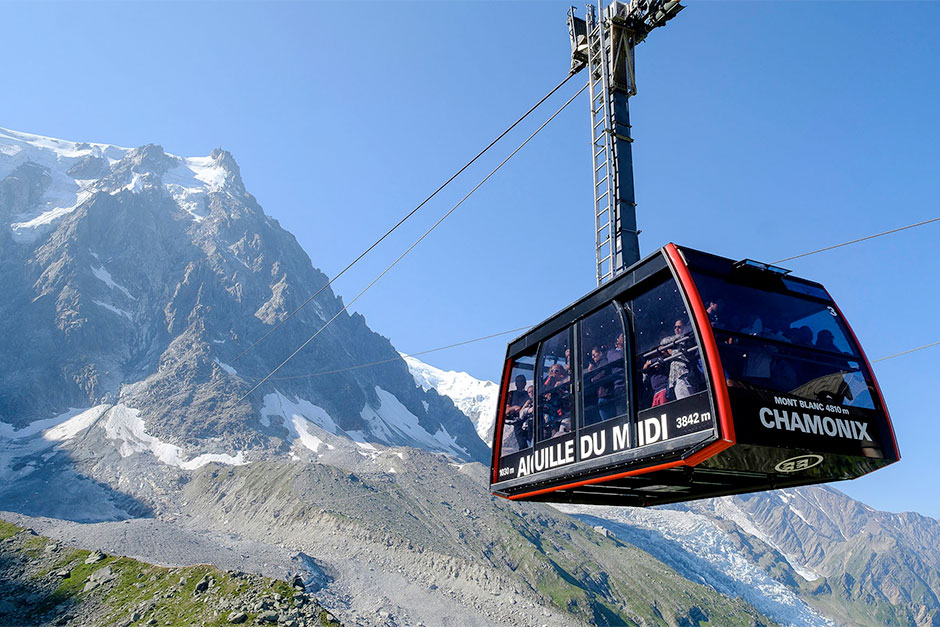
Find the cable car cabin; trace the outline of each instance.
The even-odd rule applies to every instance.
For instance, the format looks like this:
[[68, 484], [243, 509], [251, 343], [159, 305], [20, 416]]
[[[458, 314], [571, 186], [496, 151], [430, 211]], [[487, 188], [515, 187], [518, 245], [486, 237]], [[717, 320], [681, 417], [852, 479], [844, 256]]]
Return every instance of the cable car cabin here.
[[856, 338], [826, 290], [817, 283], [789, 276], [787, 271], [746, 260], [739, 262], [669, 244], [509, 344], [503, 373], [493, 447], [491, 489], [494, 494], [511, 499], [594, 504], [643, 506], [855, 478], [899, 460], [899, 453], [882, 395]]

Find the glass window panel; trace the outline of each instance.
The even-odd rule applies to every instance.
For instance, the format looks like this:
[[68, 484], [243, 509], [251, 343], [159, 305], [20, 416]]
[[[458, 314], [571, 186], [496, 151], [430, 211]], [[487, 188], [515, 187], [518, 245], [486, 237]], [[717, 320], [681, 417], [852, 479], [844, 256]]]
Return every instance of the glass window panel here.
[[761, 338], [744, 336], [717, 331], [716, 336], [723, 367], [730, 387], [753, 387], [780, 391], [811, 400], [874, 409], [873, 398], [874, 391], [866, 379], [860, 362], [850, 356], [842, 357], [804, 347], [764, 342]]
[[624, 353], [624, 329], [620, 312], [613, 303], [586, 318], [581, 323], [581, 362], [582, 400], [584, 411], [583, 425], [589, 425], [623, 415], [627, 410], [627, 400]]
[[510, 388], [506, 394], [506, 405], [504, 409], [504, 422], [500, 452], [501, 456], [517, 452], [532, 446], [533, 427], [535, 414], [534, 395], [535, 359], [534, 355], [520, 357], [513, 362], [510, 375]]
[[802, 297], [796, 294], [775, 292], [727, 282], [707, 275], [697, 274], [695, 280], [714, 328], [837, 353], [843, 353], [858, 356], [854, 344], [850, 340], [845, 326], [832, 306], [826, 303]]
[[571, 389], [572, 385], [570, 373], [571, 363], [569, 330], [566, 329], [543, 343], [540, 358], [537, 407], [538, 417], [538, 440], [542, 441], [571, 432], [572, 426]]
[[807, 399], [873, 409], [875, 392], [863, 366], [857, 348], [844, 323], [831, 303], [808, 298], [803, 295], [820, 296], [824, 291], [790, 280], [783, 281], [792, 292], [781, 292], [728, 282], [708, 275], [697, 274], [695, 279], [716, 335], [723, 367], [730, 386], [762, 388], [789, 393]]
[[678, 286], [674, 281], [669, 280], [634, 299], [631, 304], [634, 315], [635, 344], [634, 355], [637, 371], [640, 375], [640, 384], [637, 390], [638, 411], [693, 395], [706, 389], [701, 357]]

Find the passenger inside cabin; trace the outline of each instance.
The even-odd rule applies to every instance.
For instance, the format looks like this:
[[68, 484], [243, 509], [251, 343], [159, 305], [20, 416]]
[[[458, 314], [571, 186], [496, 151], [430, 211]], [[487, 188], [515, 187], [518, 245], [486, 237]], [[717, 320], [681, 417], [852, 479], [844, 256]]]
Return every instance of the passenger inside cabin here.
[[544, 384], [544, 393], [541, 400], [539, 437], [540, 441], [561, 435], [571, 431], [571, 409], [570, 378], [568, 371], [562, 363], [554, 363], [549, 368], [548, 375]]
[[567, 383], [570, 379], [567, 369], [560, 363], [554, 363], [549, 369], [549, 373], [545, 383], [545, 388], [548, 389], [556, 387], [564, 383]]
[[[615, 340], [615, 348], [607, 351], [607, 361], [610, 366], [613, 383], [613, 389], [612, 394], [608, 394], [605, 389], [605, 397], [612, 399], [614, 407], [613, 415], [620, 415], [626, 412], [626, 389], [625, 374], [624, 351], [624, 335], [622, 331]], [[610, 411], [602, 409], [602, 414]], [[605, 419], [614, 416], [604, 416]]]
[[518, 420], [515, 426], [515, 435], [516, 441], [520, 450], [530, 447], [533, 430], [534, 414], [535, 409], [534, 402], [534, 387], [531, 383], [526, 386], [526, 393], [528, 397], [520, 407]]
[[608, 349], [606, 357], [608, 362], [611, 363], [615, 362], [620, 359], [623, 359], [624, 353], [623, 351], [624, 347], [624, 334], [621, 332], [617, 337], [615, 341], [615, 347], [612, 349]]
[[531, 387], [525, 375], [519, 373], [514, 380], [515, 389], [509, 392], [504, 413], [504, 422], [506, 426], [506, 431], [503, 441], [503, 450], [507, 453], [526, 448], [530, 445], [532, 433], [532, 409], [526, 414], [527, 402], [531, 408], [531, 396], [527, 389]]
[[668, 357], [668, 351], [662, 349], [659, 354], [646, 360], [641, 369], [644, 382], [648, 385], [652, 393], [652, 397], [650, 407], [664, 405], [667, 401], [667, 394], [669, 381], [668, 370], [665, 359]]
[[675, 399], [686, 398], [702, 390], [696, 364], [698, 360], [692, 337], [683, 319], [677, 319], [674, 324], [675, 334], [662, 339], [661, 344], [669, 353], [669, 362], [668, 387]]
[[813, 331], [807, 326], [801, 326], [791, 330], [790, 339], [795, 344], [808, 347], [813, 346]]
[[514, 384], [516, 385], [514, 390], [510, 391], [505, 414], [507, 418], [518, 416], [520, 410], [522, 406], [529, 397], [526, 391], [527, 379], [525, 375], [520, 374], [515, 377]]
[[720, 306], [718, 302], [713, 300], [706, 301], [706, 313], [710, 321], [713, 326], [717, 326], [719, 323], [719, 316]]
[[586, 372], [590, 372], [598, 370], [608, 363], [606, 353], [600, 345], [595, 345], [590, 352], [590, 361], [586, 369]]
[[831, 331], [824, 329], [818, 332], [815, 346], [817, 349], [835, 352], [841, 352], [836, 346], [834, 342], [834, 336]]

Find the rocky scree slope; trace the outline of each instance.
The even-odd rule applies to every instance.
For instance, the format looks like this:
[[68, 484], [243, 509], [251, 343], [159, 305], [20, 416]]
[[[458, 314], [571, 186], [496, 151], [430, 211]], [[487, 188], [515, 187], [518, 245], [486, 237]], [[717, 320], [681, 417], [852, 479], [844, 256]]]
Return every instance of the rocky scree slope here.
[[[709, 621], [732, 625], [773, 624], [770, 620], [743, 601], [721, 595], [705, 585], [692, 582], [643, 551], [573, 519], [544, 504], [515, 504], [489, 495], [485, 468], [477, 463], [454, 465], [437, 455], [414, 449], [381, 451], [373, 459], [349, 457], [345, 463], [316, 464], [264, 462], [238, 467], [200, 469], [182, 490], [189, 514], [186, 525], [224, 527], [256, 541], [280, 542], [315, 556], [332, 581], [328, 586], [357, 600], [353, 605], [382, 608], [397, 624], [524, 625], [602, 624], [691, 625]], [[361, 612], [327, 604], [342, 621], [366, 620]]]

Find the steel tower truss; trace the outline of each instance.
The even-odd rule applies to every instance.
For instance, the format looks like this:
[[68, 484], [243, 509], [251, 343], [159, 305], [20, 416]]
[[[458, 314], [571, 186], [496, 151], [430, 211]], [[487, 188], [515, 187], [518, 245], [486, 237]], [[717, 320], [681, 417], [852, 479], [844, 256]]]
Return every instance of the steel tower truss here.
[[631, 130], [628, 101], [636, 92], [634, 65], [634, 48], [655, 28], [663, 25], [683, 8], [677, 0], [633, 0], [627, 3], [615, 1], [603, 9], [599, 0], [597, 7], [587, 4], [585, 21], [574, 16], [574, 6], [568, 13], [568, 23], [572, 49], [572, 74], [588, 67], [590, 101], [596, 247], [596, 273], [598, 286], [603, 284], [640, 259], [633, 174]]

